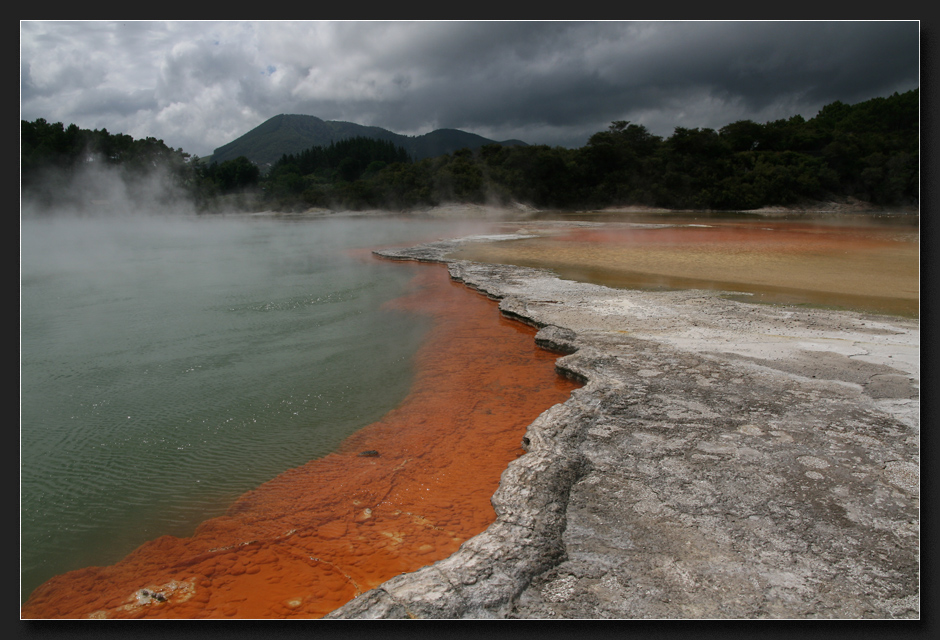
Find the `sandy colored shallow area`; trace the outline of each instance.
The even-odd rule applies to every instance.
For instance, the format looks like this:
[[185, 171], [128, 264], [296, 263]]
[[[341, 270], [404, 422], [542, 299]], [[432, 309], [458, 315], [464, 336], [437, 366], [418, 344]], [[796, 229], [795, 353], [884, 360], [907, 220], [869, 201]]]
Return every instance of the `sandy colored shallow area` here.
[[859, 307], [917, 316], [919, 292], [919, 246], [916, 231], [853, 227], [839, 228], [769, 222], [746, 226], [729, 223], [714, 223], [691, 226], [654, 226], [599, 225], [577, 228], [530, 226], [524, 228], [538, 237], [498, 243], [472, 243], [450, 257], [481, 262], [549, 268], [568, 278], [619, 287], [656, 288], [701, 288], [748, 292], [769, 301], [797, 301], [851, 307]]
[[799, 305], [748, 304], [712, 289], [660, 290], [619, 289], [563, 278], [551, 270], [454, 258], [516, 252], [530, 240], [531, 228], [517, 233], [451, 240], [380, 252], [389, 258], [447, 263], [452, 278], [495, 299], [506, 316], [537, 327], [536, 344], [568, 354], [556, 360], [556, 370], [586, 384], [531, 423], [522, 442], [527, 454], [509, 463], [492, 498], [497, 520], [443, 561], [386, 582], [330, 614], [330, 618], [400, 618], [887, 619], [920, 617], [920, 337], [918, 320], [891, 315]]

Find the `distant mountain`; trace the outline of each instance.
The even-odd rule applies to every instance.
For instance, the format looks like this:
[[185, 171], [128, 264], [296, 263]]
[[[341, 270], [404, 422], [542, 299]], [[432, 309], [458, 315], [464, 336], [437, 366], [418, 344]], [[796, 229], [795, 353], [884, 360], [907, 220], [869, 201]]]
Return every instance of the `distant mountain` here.
[[[281, 114], [272, 118], [235, 140], [216, 149], [208, 160], [220, 163], [243, 155], [259, 166], [273, 164], [285, 154], [299, 153], [314, 146], [327, 147], [330, 143], [358, 136], [387, 141], [404, 148], [416, 160], [447, 154], [462, 148], [474, 149], [496, 142], [478, 135], [454, 129], [440, 129], [418, 136], [406, 136], [381, 128], [340, 121], [325, 121], [314, 116]], [[527, 143], [517, 140], [508, 140], [497, 143], [506, 146], [527, 146]]]

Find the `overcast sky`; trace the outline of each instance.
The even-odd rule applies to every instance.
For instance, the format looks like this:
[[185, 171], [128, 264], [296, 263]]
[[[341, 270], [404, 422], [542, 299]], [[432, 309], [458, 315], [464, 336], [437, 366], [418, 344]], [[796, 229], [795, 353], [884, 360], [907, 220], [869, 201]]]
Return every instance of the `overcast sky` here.
[[457, 128], [498, 140], [517, 138], [529, 143], [578, 147], [616, 119], [636, 122], [665, 137], [678, 126], [717, 128], [743, 118], [763, 122], [799, 114], [811, 119], [823, 105], [839, 100], [849, 104], [919, 87], [919, 23], [910, 22], [131, 22], [22, 21], [21, 26], [21, 116], [142, 137], [152, 136], [202, 157], [279, 113], [302, 114], [381, 127], [412, 136], [440, 128]]

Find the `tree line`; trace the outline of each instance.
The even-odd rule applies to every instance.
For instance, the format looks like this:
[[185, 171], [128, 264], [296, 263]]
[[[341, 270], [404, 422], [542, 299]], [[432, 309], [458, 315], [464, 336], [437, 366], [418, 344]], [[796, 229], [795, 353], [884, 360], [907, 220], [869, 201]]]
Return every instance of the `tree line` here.
[[919, 93], [914, 90], [852, 105], [834, 101], [809, 120], [799, 116], [763, 123], [743, 119], [715, 129], [677, 127], [669, 137], [656, 136], [642, 125], [619, 120], [591, 136], [583, 148], [571, 149], [542, 145], [518, 146], [491, 145], [413, 162], [405, 150], [386, 141], [354, 138], [284, 156], [265, 173], [243, 157], [218, 164], [206, 163], [151, 138], [143, 140], [44, 122], [22, 123], [21, 172], [24, 192], [42, 167], [56, 166], [66, 170], [95, 156], [101, 162], [121, 164], [130, 174], [159, 164], [206, 210], [221, 196], [234, 193], [252, 193], [253, 204], [283, 210], [298, 210], [310, 207], [411, 209], [449, 202], [484, 203], [522, 202], [540, 208], [589, 209], [620, 205], [644, 205], [674, 209], [744, 210], [849, 196], [884, 206], [915, 205], [919, 197]]
[[358, 136], [330, 144], [326, 147], [314, 146], [297, 154], [285, 154], [271, 167], [262, 184], [267, 196], [280, 206], [328, 206], [341, 203], [356, 207], [364, 203], [375, 204], [368, 194], [370, 184], [378, 174], [390, 166], [411, 164], [412, 160], [407, 151], [391, 142]]
[[322, 175], [297, 172], [294, 187], [274, 189], [281, 207], [323, 206], [412, 208], [450, 202], [494, 203], [523, 202], [541, 208], [600, 208], [617, 205], [644, 205], [675, 209], [745, 210], [847, 196], [885, 206], [916, 205], [919, 197], [919, 90], [849, 105], [837, 101], [828, 105], [809, 121], [800, 116], [763, 123], [742, 119], [718, 129], [677, 127], [667, 139], [653, 134], [641, 125], [619, 120], [590, 137], [586, 145], [576, 149], [539, 145], [506, 147], [494, 144], [415, 162], [388, 162], [385, 167], [341, 184], [322, 180]]

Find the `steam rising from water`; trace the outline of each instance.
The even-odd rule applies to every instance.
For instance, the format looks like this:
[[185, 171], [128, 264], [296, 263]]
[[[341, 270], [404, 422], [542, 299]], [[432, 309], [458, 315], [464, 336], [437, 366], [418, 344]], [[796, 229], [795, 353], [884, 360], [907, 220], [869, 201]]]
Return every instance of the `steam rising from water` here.
[[176, 178], [163, 166], [155, 166], [144, 172], [131, 172], [125, 168], [108, 164], [99, 156], [89, 156], [87, 161], [71, 169], [47, 168], [34, 180], [24, 187], [21, 202], [21, 215], [25, 219], [37, 216], [59, 215], [102, 216], [155, 215], [190, 215], [196, 212], [191, 198]]

